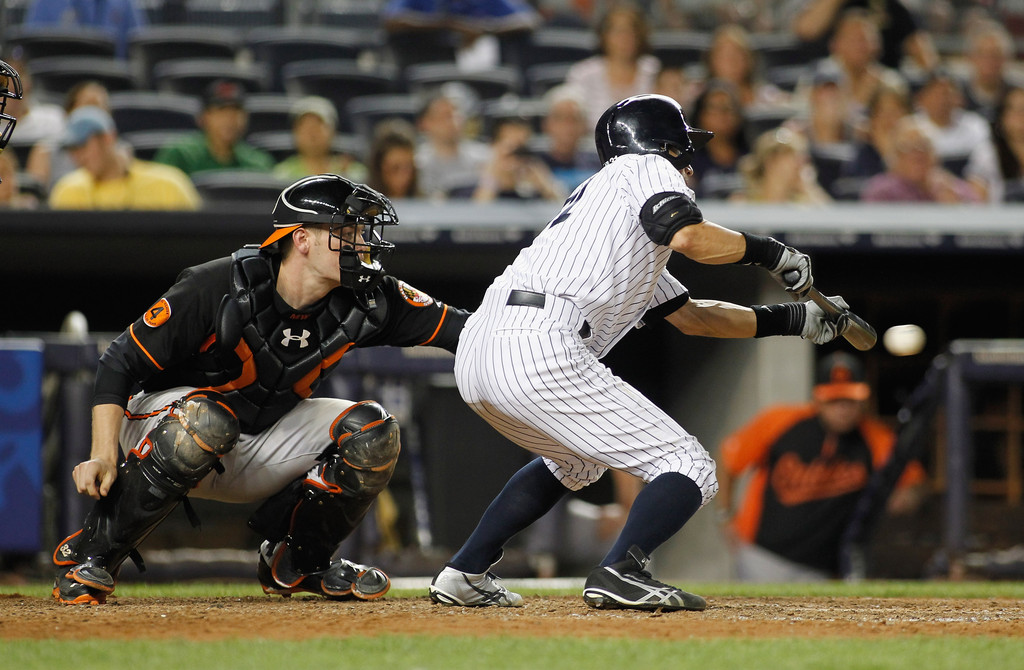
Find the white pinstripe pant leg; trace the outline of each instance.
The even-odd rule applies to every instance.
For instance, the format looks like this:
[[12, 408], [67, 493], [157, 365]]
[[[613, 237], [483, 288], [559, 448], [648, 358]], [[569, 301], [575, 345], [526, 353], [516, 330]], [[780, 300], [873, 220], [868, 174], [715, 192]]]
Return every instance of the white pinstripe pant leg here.
[[505, 305], [508, 289], [498, 286], [490, 288], [481, 307], [470, 319], [460, 341], [455, 370], [463, 400], [508, 439], [545, 458], [549, 469], [569, 488], [575, 490], [597, 480], [607, 467], [624, 471], [649, 481], [665, 472], [678, 472], [692, 479], [701, 488], [704, 504], [718, 491], [714, 461], [698, 441], [656, 405], [610, 371], [587, 348], [578, 333], [584, 319], [572, 303], [548, 295], [544, 308]]

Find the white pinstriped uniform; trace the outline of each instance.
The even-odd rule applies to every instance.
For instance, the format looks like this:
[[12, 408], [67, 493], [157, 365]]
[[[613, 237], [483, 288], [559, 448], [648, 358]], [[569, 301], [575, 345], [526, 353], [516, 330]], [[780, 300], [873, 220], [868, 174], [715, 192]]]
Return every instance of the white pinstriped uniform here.
[[[521, 446], [544, 457], [549, 470], [573, 491], [597, 480], [608, 467], [628, 472], [648, 481], [665, 472], [680, 472], [697, 482], [706, 504], [718, 490], [714, 461], [698, 441], [656, 405], [610, 371], [599, 359], [639, 321], [647, 310], [686, 293], [686, 288], [665, 270], [672, 250], [651, 241], [640, 224], [640, 209], [652, 195], [662, 192], [682, 192], [694, 197], [680, 174], [666, 159], [653, 155], [627, 155], [616, 158], [575, 190], [560, 213], [489, 287], [479, 309], [470, 317], [461, 336], [455, 363], [456, 380], [463, 399], [498, 431]], [[545, 293], [544, 308], [505, 304], [512, 289]], [[586, 322], [592, 332], [584, 339], [579, 332]]]

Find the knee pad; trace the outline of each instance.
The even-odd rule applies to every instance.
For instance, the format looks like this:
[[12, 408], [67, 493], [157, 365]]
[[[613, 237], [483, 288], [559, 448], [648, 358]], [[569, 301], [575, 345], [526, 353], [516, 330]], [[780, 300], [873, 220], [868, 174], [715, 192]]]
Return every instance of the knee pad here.
[[[215, 467], [222, 456], [231, 451], [238, 439], [240, 430], [238, 420], [221, 395], [211, 391], [195, 391], [176, 402], [172, 409], [131, 453], [139, 458], [147, 475], [187, 489], [193, 487]], [[161, 481], [153, 481], [159, 487]]]
[[331, 427], [332, 446], [323, 454], [323, 462], [307, 480], [312, 484], [329, 492], [351, 497], [374, 497], [384, 489], [392, 476], [400, 450], [400, 433], [397, 421], [378, 402], [364, 401], [354, 405], [338, 416]]

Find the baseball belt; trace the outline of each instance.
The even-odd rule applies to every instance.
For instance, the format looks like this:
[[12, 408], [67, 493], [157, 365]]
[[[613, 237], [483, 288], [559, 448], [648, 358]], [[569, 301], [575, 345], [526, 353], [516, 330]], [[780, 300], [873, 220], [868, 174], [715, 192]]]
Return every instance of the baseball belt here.
[[[546, 303], [546, 294], [532, 291], [514, 289], [510, 291], [506, 304], [510, 306], [526, 306], [539, 308], [543, 308]], [[585, 321], [579, 330], [580, 337], [585, 339], [591, 335], [591, 329], [589, 323]]]

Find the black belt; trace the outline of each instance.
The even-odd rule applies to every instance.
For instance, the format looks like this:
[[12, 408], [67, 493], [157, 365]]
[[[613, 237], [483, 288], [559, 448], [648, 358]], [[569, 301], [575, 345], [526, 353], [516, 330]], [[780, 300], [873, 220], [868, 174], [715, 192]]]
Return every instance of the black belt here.
[[[542, 308], [546, 305], [546, 294], [537, 292], [524, 290], [511, 290], [505, 305], [514, 306], [526, 306]], [[585, 320], [579, 331], [580, 337], [585, 339], [591, 335], [591, 328]]]

